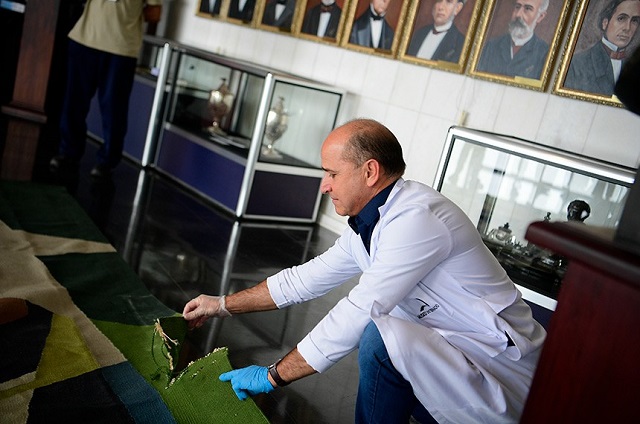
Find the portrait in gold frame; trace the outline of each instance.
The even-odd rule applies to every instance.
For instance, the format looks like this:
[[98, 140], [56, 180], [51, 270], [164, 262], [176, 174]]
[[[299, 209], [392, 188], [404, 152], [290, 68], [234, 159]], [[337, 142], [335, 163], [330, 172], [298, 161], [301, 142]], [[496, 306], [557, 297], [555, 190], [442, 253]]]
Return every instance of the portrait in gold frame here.
[[[627, 60], [640, 45], [640, 1], [622, 1], [619, 5], [613, 1], [582, 1], [576, 11], [569, 39], [563, 54], [554, 87], [554, 93], [578, 99], [616, 106], [623, 106], [614, 93], [614, 87], [617, 80], [614, 69], [614, 62], [619, 71]], [[616, 29], [615, 22], [619, 23]], [[607, 47], [607, 42], [612, 43]], [[625, 25], [623, 29], [619, 25]], [[615, 48], [617, 53], [612, 52]]]
[[255, 25], [260, 29], [293, 35], [295, 25], [299, 18], [301, 0], [258, 0], [258, 4], [257, 15]]
[[482, 8], [482, 0], [412, 0], [407, 15], [406, 24], [398, 54], [399, 59], [410, 62], [459, 73], [464, 71], [473, 43], [477, 24]]
[[[299, 19], [295, 27], [295, 33], [300, 38], [323, 42], [336, 45], [340, 42], [344, 29], [347, 18], [351, 0], [299, 0], [301, 11], [299, 15]], [[328, 15], [322, 16], [323, 13]]]
[[[560, 46], [566, 20], [569, 13], [570, 0], [488, 0], [485, 4], [473, 52], [469, 74], [475, 77], [541, 91], [545, 90], [550, 79], [555, 58]], [[548, 5], [545, 11], [543, 5], [547, 1]]]
[[[407, 11], [411, 0], [352, 0], [347, 20], [340, 45], [346, 48], [363, 52], [395, 58], [401, 41]], [[371, 31], [371, 15], [374, 3], [378, 7], [387, 7], [382, 17], [378, 15], [376, 20], [382, 23], [378, 44], [373, 46]]]

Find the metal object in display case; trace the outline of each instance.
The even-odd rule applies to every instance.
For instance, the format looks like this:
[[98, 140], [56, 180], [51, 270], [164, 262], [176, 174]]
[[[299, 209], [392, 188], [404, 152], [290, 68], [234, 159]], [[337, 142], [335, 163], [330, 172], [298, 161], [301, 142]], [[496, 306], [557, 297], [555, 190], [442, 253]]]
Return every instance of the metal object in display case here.
[[576, 225], [586, 225], [616, 229], [634, 176], [634, 170], [517, 138], [459, 127], [452, 127], [448, 133], [443, 154], [438, 169], [434, 187], [459, 206], [476, 225], [483, 240], [522, 292], [524, 298], [549, 310], [555, 309], [557, 295], [567, 266], [566, 259], [526, 241], [524, 235], [529, 224], [535, 221], [571, 221]]
[[226, 135], [226, 132], [222, 130], [221, 125], [222, 121], [228, 114], [231, 110], [233, 103], [234, 95], [230, 90], [226, 82], [226, 78], [222, 78], [222, 81], [219, 87], [209, 93], [208, 108], [211, 113], [212, 121], [211, 125], [207, 129], [211, 135]]
[[288, 127], [288, 119], [289, 115], [286, 110], [284, 104], [285, 98], [280, 96], [276, 101], [275, 105], [271, 107], [267, 115], [267, 117], [264, 136], [267, 141], [266, 145], [262, 148], [262, 154], [278, 158], [282, 156], [275, 150], [274, 145], [277, 140], [280, 139]]

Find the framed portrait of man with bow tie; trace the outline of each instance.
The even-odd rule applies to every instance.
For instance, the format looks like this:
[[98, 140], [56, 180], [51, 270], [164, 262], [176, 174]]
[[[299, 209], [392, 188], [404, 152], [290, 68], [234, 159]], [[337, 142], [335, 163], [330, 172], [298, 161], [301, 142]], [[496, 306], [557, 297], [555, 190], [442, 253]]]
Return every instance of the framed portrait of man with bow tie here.
[[258, 28], [274, 31], [288, 33], [292, 33], [297, 18], [299, 13], [299, 6], [300, 0], [265, 0], [260, 3], [259, 18], [257, 24]]
[[406, 61], [460, 73], [464, 71], [467, 59], [473, 43], [477, 23], [481, 10], [481, 0], [417, 0], [412, 2], [407, 15], [407, 22], [402, 37], [402, 41], [399, 51], [399, 58]]
[[202, 17], [211, 18], [216, 18], [220, 17], [220, 12], [222, 0], [200, 0], [196, 14]]
[[206, 18], [224, 20], [236, 24], [250, 26], [254, 26], [255, 11], [257, 7], [257, 0], [199, 0], [198, 7], [196, 11], [196, 15]]
[[488, 0], [483, 6], [483, 11], [471, 60], [469, 74], [476, 77], [541, 91], [545, 90], [548, 85], [557, 54], [559, 52], [562, 35], [571, 6], [574, 2], [567, 0]]
[[365, 52], [386, 56], [396, 57], [401, 38], [401, 34], [405, 24], [405, 17], [411, 0], [352, 0], [343, 36], [340, 44], [344, 47]]
[[576, 11], [571, 33], [565, 50], [556, 82], [553, 91], [558, 94], [610, 105], [623, 106], [614, 94], [614, 87], [623, 66], [640, 44], [640, 0], [593, 0], [581, 2]]
[[345, 25], [349, 4], [349, 0], [298, 0], [302, 11], [299, 25], [296, 26], [296, 33], [299, 37], [333, 44], [338, 44]]

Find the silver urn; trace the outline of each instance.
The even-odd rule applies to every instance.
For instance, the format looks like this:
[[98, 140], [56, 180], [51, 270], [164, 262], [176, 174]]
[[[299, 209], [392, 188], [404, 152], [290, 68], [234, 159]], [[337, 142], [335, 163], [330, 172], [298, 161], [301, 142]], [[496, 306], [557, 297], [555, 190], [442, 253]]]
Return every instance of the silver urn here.
[[284, 106], [285, 99], [281, 96], [279, 96], [274, 105], [270, 109], [267, 115], [264, 137], [267, 141], [265, 146], [262, 149], [262, 155], [278, 158], [282, 156], [274, 149], [274, 145], [282, 136], [288, 128], [288, 121], [289, 115]]
[[207, 129], [208, 132], [213, 135], [219, 134], [223, 135], [226, 134], [221, 127], [222, 120], [230, 111], [232, 107], [234, 99], [234, 95], [230, 90], [226, 82], [226, 78], [221, 78], [222, 81], [219, 87], [209, 93], [208, 108], [212, 121], [211, 125]]

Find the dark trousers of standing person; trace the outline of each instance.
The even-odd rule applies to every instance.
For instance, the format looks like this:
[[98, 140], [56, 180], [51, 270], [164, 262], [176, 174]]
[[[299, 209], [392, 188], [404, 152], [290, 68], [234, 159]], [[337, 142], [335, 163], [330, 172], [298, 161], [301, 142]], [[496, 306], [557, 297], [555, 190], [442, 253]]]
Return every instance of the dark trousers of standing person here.
[[85, 151], [87, 126], [86, 120], [93, 97], [97, 91], [100, 110], [102, 117], [103, 143], [97, 154], [97, 164], [112, 169], [121, 160], [125, 134], [127, 130], [128, 106], [134, 78], [137, 59], [89, 48], [70, 39], [68, 54], [68, 78], [64, 104], [61, 119], [61, 141], [58, 154], [71, 161], [79, 161]]
[[409, 382], [405, 380], [393, 365], [391, 361], [381, 336], [375, 324], [371, 321], [363, 332], [359, 346], [358, 360], [360, 377], [356, 405], [356, 416], [355, 423], [360, 424], [370, 424], [374, 423], [387, 424], [408, 424], [411, 416], [422, 424], [437, 423], [417, 399]]

